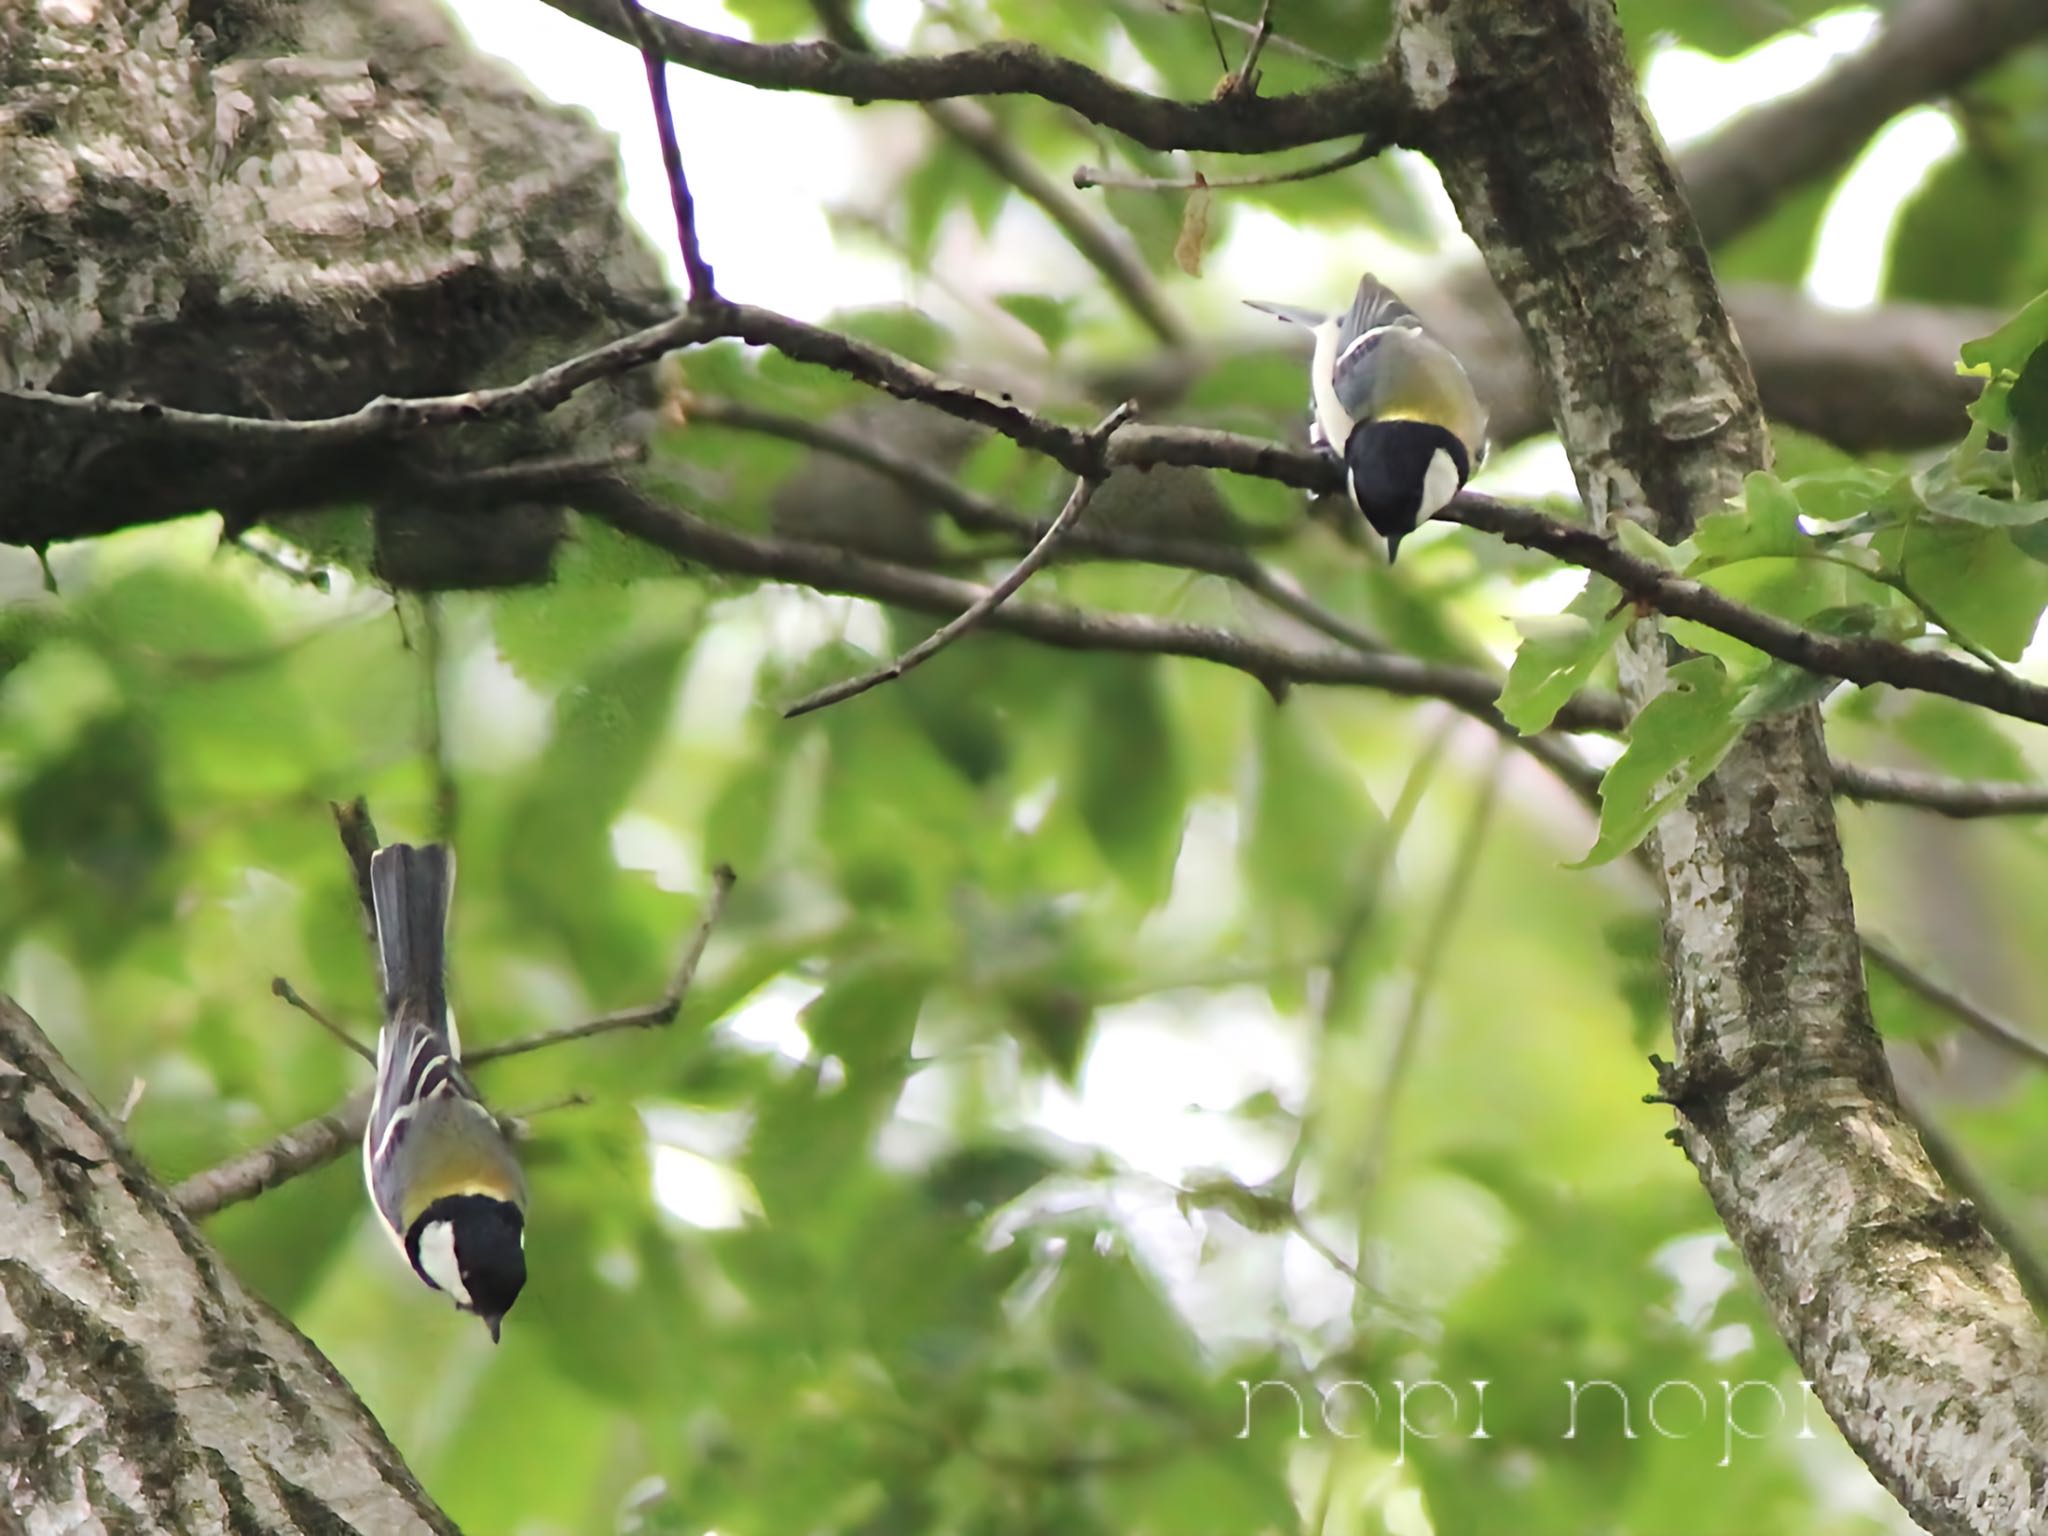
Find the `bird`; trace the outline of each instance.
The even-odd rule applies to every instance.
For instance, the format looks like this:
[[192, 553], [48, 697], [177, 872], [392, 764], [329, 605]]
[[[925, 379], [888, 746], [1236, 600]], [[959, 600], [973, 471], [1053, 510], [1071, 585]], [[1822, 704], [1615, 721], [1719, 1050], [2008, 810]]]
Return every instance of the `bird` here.
[[496, 1344], [502, 1322], [524, 1287], [526, 1187], [517, 1159], [497, 1119], [483, 1103], [461, 1067], [459, 1038], [445, 992], [445, 935], [454, 876], [454, 854], [443, 844], [414, 847], [400, 842], [374, 850], [369, 870], [385, 1017], [378, 1039], [376, 1084], [364, 1140], [365, 1180], [376, 1212], [420, 1279], [484, 1322]]
[[1390, 563], [1409, 532], [1441, 511], [1462, 488], [1486, 454], [1486, 414], [1462, 365], [1397, 295], [1369, 273], [1362, 277], [1350, 310], [1341, 316], [1249, 299], [1248, 306], [1310, 329], [1315, 342], [1310, 364], [1312, 442], [1343, 460], [1350, 494], [1369, 524], [1385, 539]]

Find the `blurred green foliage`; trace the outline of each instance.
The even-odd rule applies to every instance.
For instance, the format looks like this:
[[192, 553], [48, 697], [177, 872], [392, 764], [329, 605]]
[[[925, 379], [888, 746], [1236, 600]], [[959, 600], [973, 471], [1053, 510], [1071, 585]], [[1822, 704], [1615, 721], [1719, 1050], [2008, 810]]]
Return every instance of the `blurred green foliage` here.
[[[368, 1035], [375, 1005], [351, 887], [325, 803], [365, 793], [388, 839], [451, 832], [460, 852], [452, 983], [468, 1041], [482, 1044], [658, 996], [720, 860], [742, 878], [679, 1020], [481, 1068], [484, 1089], [508, 1110], [581, 1089], [595, 1102], [536, 1122], [531, 1284], [496, 1351], [387, 1251], [347, 1158], [210, 1222], [230, 1260], [336, 1361], [452, 1516], [473, 1532], [1473, 1533], [1869, 1533], [1903, 1527], [1814, 1409], [1646, 1089], [1663, 1022], [1651, 901], [1633, 865], [1569, 870], [1596, 842], [1592, 818], [1543, 770], [1434, 708], [1344, 689], [1272, 696], [1237, 672], [976, 635], [904, 680], [794, 723], [778, 707], [926, 634], [931, 620], [692, 570], [585, 523], [544, 590], [397, 602], [343, 569], [318, 589], [217, 541], [213, 519], [54, 550], [55, 596], [25, 555], [0, 566], [0, 911], [7, 982], [106, 1101], [146, 1083], [130, 1133], [167, 1180], [245, 1148], [360, 1086], [361, 1066], [269, 996], [279, 972]], [[1848, 632], [1918, 635], [1935, 622], [2011, 660], [2042, 613], [2048, 320], [2043, 138], [2048, 69], [2035, 49], [1964, 94], [1962, 148], [1910, 203], [1888, 267], [1896, 295], [1991, 304], [2019, 318], [1967, 358], [1992, 380], [1978, 435], [1929, 464], [1857, 464], [1805, 443], [1669, 559], [1772, 611]], [[1217, 483], [1199, 532], [1240, 539], [1334, 613], [1425, 659], [1505, 661], [1530, 614], [1505, 707], [1533, 730], [1587, 681], [1610, 684], [1620, 616], [1601, 582], [1571, 604], [1548, 564], [1459, 533], [1424, 533], [1393, 575], [1360, 552], [1348, 525], [1263, 484]], [[1873, 927], [2009, 1003], [2039, 995], [2029, 915], [2048, 900], [2048, 859], [2032, 823], [1939, 824], [1885, 808], [1844, 811], [1860, 909]], [[2012, 1074], [1902, 988], [1877, 988], [1878, 1019], [2025, 1242], [2048, 1240], [2037, 1192], [2047, 1084]], [[1225, 67], [1197, 6], [993, 0], [931, 8], [926, 41], [1017, 36], [1193, 97], [1210, 93]], [[1625, 746], [1597, 852], [1620, 854], [1649, 826], [1665, 770], [1704, 773], [1740, 717], [1813, 696], [1748, 648], [1688, 632], [1709, 653]], [[775, 438], [669, 423], [648, 476], [687, 507], [759, 531], [801, 493], [832, 507], [832, 466]], [[2039, 775], [2035, 743], [1943, 700], [1852, 692], [1830, 702], [1836, 751], [1994, 779]], [[1343, 240], [1426, 249], [1439, 237], [1413, 166], [1390, 159], [1216, 203], [1213, 240], [1246, 208]], [[1104, 294], [1016, 290], [986, 296], [1045, 345], [1052, 408], [1091, 420], [1082, 383], [1146, 345]], [[1035, 594], [1299, 637], [1220, 579], [1138, 566], [1069, 566], [1039, 576]], [[896, 250], [923, 270], [954, 220], [990, 230], [1016, 196], [960, 148], [934, 138], [889, 202]], [[686, 390], [824, 420], [868, 398], [839, 377], [720, 344], [682, 361]], [[1647, 0], [1622, 6], [1638, 55], [1674, 43], [1731, 55], [1804, 22], [1818, 6]], [[1190, 382], [1180, 417], [1278, 437], [1300, 431], [1300, 363], [1258, 356]], [[1833, 187], [1818, 184], [1721, 255], [1744, 278], [1797, 282]], [[1346, 63], [1384, 42], [1388, 7], [1321, 0], [1278, 9], [1283, 36]], [[1065, 491], [1048, 466], [991, 443], [967, 455], [962, 483], [1045, 517]], [[1099, 199], [1178, 299], [1211, 302], [1171, 268], [1177, 201], [1117, 192]], [[1001, 348], [904, 310], [837, 322], [936, 366]], [[1006, 101], [1004, 128], [1048, 166], [1104, 153], [1070, 117]], [[1484, 779], [1505, 776], [1463, 903], [1435, 916]], [[1313, 85], [1331, 66], [1277, 41], [1262, 57], [1268, 92]], [[762, 38], [803, 35], [808, 4], [730, 0]], [[443, 761], [427, 751], [427, 624], [440, 626]], [[936, 526], [931, 556], [982, 569], [987, 546]], [[1177, 512], [1134, 502], [1118, 515], [1170, 534]], [[300, 550], [337, 554], [326, 520], [300, 528]], [[1172, 159], [1128, 152], [1124, 169], [1173, 175]], [[443, 779], [456, 790], [454, 827], [433, 824]]]

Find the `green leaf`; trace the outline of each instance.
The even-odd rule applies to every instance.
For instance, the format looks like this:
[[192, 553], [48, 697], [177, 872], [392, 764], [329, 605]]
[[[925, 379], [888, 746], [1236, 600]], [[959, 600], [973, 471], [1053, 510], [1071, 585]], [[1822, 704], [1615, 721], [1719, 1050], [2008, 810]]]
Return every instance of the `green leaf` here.
[[1028, 292], [1013, 292], [995, 296], [997, 305], [1036, 333], [1051, 351], [1057, 352], [1071, 334], [1076, 300], [1072, 297], [1056, 298], [1048, 295]]
[[1690, 540], [1678, 546], [1667, 545], [1651, 531], [1633, 518], [1624, 516], [1614, 519], [1613, 530], [1622, 549], [1636, 557], [1650, 561], [1673, 573], [1683, 571], [1690, 562], [1691, 555]]
[[1742, 560], [1772, 557], [1798, 557], [1811, 551], [1811, 541], [1800, 528], [1801, 504], [1789, 487], [1771, 474], [1759, 471], [1745, 477], [1743, 503], [1739, 509], [1707, 515], [1697, 526], [1692, 538], [1699, 554], [1693, 570]]
[[1884, 503], [1909, 485], [1908, 478], [1890, 471], [1859, 464], [1832, 470], [1798, 476], [1784, 483], [1796, 498], [1800, 515], [1819, 523], [1840, 524], [1884, 509]]
[[1814, 673], [1789, 662], [1774, 659], [1747, 687], [1734, 711], [1734, 718], [1745, 723], [1774, 714], [1787, 712], [1821, 702], [1843, 684], [1841, 679]]
[[837, 978], [800, 1016], [806, 1032], [819, 1052], [838, 1057], [855, 1078], [880, 1071], [899, 1076], [906, 1072], [919, 1013], [933, 977], [928, 967], [891, 960], [879, 960], [856, 966]]
[[1278, 933], [1329, 932], [1345, 910], [1370, 838], [1379, 832], [1381, 820], [1354, 765], [1337, 752], [1321, 728], [1310, 698], [1299, 694], [1284, 705], [1261, 711], [1257, 786], [1241, 854], [1255, 901]]
[[1930, 617], [2007, 661], [2017, 661], [2031, 639], [2048, 602], [2048, 567], [2021, 556], [2009, 533], [2002, 529], [1930, 518], [1917, 521], [1906, 530], [1898, 564], [1903, 577], [1932, 610]]
[[1664, 815], [1711, 772], [1741, 732], [1735, 712], [1740, 693], [1719, 660], [1701, 656], [1670, 669], [1666, 688], [1640, 711], [1630, 729], [1628, 747], [1602, 778], [1600, 830], [1594, 847], [1575, 867], [1585, 868], [1609, 862], [1633, 849]]
[[1170, 885], [1186, 810], [1185, 767], [1174, 723], [1164, 705], [1158, 664], [1144, 660], [1105, 660], [1091, 667], [1083, 707], [1075, 796], [1082, 820], [1113, 872], [1135, 898], [1148, 907], [1164, 899]]
[[2039, 510], [2037, 521], [2048, 516], [2048, 343], [2035, 350], [2021, 370], [2008, 397], [2010, 452], [2016, 494]]
[[2014, 318], [1989, 335], [1963, 344], [1960, 355], [1967, 368], [1987, 375], [1983, 393], [1969, 406], [1970, 417], [1994, 431], [2006, 431], [2010, 422], [2009, 397], [2015, 378], [2031, 357], [2048, 342], [2048, 293], [2044, 293], [2023, 307]]
[[1630, 606], [1610, 580], [1593, 576], [1561, 616], [1544, 620], [1528, 619], [1516, 621], [1523, 635], [1498, 702], [1502, 715], [1524, 736], [1547, 729], [1561, 707], [1585, 685], [1625, 631], [1632, 617]]
[[1964, 343], [1960, 350], [1961, 361], [1972, 367], [2016, 374], [2040, 347], [2048, 344], [2048, 293], [2043, 293], [2026, 305], [2010, 320], [1988, 335]]

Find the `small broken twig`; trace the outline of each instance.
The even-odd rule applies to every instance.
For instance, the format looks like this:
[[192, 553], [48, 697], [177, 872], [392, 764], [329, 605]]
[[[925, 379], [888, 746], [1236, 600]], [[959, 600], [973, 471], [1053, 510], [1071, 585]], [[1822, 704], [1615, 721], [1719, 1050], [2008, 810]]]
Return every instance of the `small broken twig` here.
[[667, 990], [659, 1001], [648, 1006], [611, 1013], [581, 1023], [546, 1031], [464, 1054], [465, 1067], [526, 1053], [567, 1041], [624, 1029], [658, 1027], [672, 1022], [688, 994], [712, 932], [721, 915], [736, 876], [730, 866], [720, 865], [714, 871], [711, 889], [696, 928]]
[[376, 1060], [376, 1053], [357, 1039], [317, 1007], [299, 994], [284, 976], [274, 976], [271, 986], [273, 994], [307, 1016], [350, 1051], [373, 1064]]
[[1088, 434], [1094, 464], [1079, 476], [1065, 506], [1040, 538], [1001, 579], [981, 594], [967, 609], [889, 664], [863, 675], [831, 685], [784, 709], [784, 719], [792, 719], [853, 697], [902, 677], [980, 623], [1051, 559], [1060, 541], [1084, 512], [1094, 492], [1108, 474], [1108, 444], [1115, 431], [1137, 413], [1136, 401], [1125, 401]]
[[1385, 146], [1381, 140], [1369, 137], [1336, 156], [1284, 171], [1198, 179], [1154, 178], [1136, 176], [1089, 165], [1078, 166], [1072, 174], [1073, 185], [1081, 189], [1099, 187], [1123, 190], [1174, 192], [1194, 190], [1198, 184], [1212, 191], [1265, 187], [1315, 179], [1372, 158]]

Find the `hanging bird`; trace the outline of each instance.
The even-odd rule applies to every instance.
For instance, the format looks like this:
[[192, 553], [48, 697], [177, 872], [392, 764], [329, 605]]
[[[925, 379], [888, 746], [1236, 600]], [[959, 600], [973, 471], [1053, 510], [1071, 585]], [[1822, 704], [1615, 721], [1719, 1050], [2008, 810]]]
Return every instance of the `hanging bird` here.
[[1407, 534], [1440, 511], [1458, 493], [1484, 456], [1486, 415], [1458, 358], [1427, 332], [1413, 311], [1372, 275], [1362, 277], [1350, 312], [1338, 317], [1271, 302], [1246, 301], [1251, 307], [1311, 329], [1315, 344], [1311, 362], [1312, 441], [1343, 460], [1352, 497], [1372, 527], [1386, 539], [1390, 562]]
[[364, 1142], [366, 1180], [377, 1211], [420, 1279], [484, 1321], [494, 1341], [525, 1280], [524, 1237], [525, 1184], [517, 1161], [494, 1115], [485, 1107], [461, 1069], [459, 1042], [444, 988], [444, 942], [454, 867], [447, 847], [392, 844], [373, 853], [370, 875], [386, 1017], [378, 1042], [377, 1082]]

